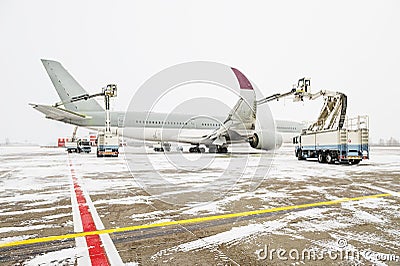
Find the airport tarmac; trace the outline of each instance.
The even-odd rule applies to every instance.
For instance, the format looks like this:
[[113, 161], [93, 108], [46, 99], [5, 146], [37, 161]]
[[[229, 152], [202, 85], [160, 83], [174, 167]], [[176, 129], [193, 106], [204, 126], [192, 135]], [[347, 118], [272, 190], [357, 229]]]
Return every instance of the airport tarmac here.
[[[293, 146], [282, 146], [276, 153], [250, 154], [250, 162], [264, 156], [272, 160], [268, 175], [255, 189], [249, 190], [251, 179], [242, 179], [220, 196], [201, 203], [187, 195], [202, 193], [198, 186], [205, 180], [216, 182], [213, 173], [218, 172], [219, 167], [200, 169], [197, 174], [162, 168], [174, 186], [174, 202], [160, 194], [168, 194], [165, 189], [146, 191], [134, 177], [143, 175], [143, 168], [132, 169], [132, 176], [123, 157], [115, 158], [98, 158], [93, 154], [67, 154], [63, 149], [31, 147], [0, 147], [0, 265], [84, 265], [91, 262], [104, 259], [112, 265], [189, 265], [400, 265], [400, 148], [371, 148], [371, 160], [362, 162], [358, 165], [335, 165], [319, 164], [314, 161], [299, 161], [294, 157]], [[139, 152], [128, 156], [138, 164], [146, 164], [148, 156], [157, 165], [162, 165], [165, 155], [158, 153], [146, 154]], [[223, 166], [230, 159], [239, 160], [242, 154], [204, 154], [213, 158], [214, 164]], [[88, 250], [85, 240], [94, 245]], [[157, 180], [153, 180], [152, 186], [157, 187]], [[194, 157], [198, 154], [186, 154]]]

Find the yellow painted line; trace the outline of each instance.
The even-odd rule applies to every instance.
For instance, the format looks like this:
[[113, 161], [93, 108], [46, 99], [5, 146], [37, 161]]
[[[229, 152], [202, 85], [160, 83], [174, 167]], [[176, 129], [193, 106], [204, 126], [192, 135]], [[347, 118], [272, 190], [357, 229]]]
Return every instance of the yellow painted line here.
[[0, 243], [0, 248], [16, 246], [62, 240], [92, 235], [109, 234], [120, 232], [134, 231], [136, 230], [168, 226], [189, 224], [206, 222], [210, 221], [233, 218], [250, 216], [254, 215], [299, 209], [324, 206], [334, 205], [346, 202], [355, 201], [393, 196], [392, 194], [388, 193], [380, 194], [365, 196], [350, 198], [345, 198], [329, 201], [297, 205], [288, 206], [266, 209], [244, 212], [200, 217], [188, 219], [155, 223], [118, 228], [99, 230], [87, 232], [76, 233], [38, 238], [29, 239], [4, 243]]

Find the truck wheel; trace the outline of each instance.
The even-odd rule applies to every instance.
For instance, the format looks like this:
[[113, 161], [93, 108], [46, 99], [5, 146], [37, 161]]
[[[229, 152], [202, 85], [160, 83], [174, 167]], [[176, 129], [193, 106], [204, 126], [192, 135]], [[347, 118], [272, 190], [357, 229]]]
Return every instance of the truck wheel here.
[[332, 157], [330, 153], [329, 152], [326, 156], [326, 162], [329, 164], [333, 163], [333, 161]]
[[321, 163], [325, 163], [326, 162], [325, 159], [326, 159], [324, 154], [322, 152], [318, 154], [318, 162]]
[[305, 156], [304, 158], [303, 156], [303, 152], [300, 148], [297, 152], [296, 157], [297, 155], [298, 160], [306, 160]]

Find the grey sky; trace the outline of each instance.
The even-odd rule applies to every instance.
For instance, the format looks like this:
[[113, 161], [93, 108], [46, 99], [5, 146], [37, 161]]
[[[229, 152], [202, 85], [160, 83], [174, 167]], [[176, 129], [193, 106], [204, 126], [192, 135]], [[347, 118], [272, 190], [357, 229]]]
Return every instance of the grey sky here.
[[[2, 1], [0, 3], [0, 74], [2, 83], [0, 111], [3, 115], [0, 136], [0, 143], [6, 138], [21, 141], [26, 140], [41, 143], [55, 143], [57, 137], [70, 135], [72, 126], [44, 119], [43, 115], [29, 107], [27, 103], [54, 103], [58, 97], [40, 61], [42, 57], [60, 61], [89, 92], [97, 92], [104, 84], [115, 83], [120, 87], [115, 109], [125, 110], [135, 90], [150, 76], [167, 67], [179, 63], [198, 60], [209, 60], [233, 66], [245, 73], [266, 95], [290, 89], [292, 84], [303, 76], [312, 77], [312, 91], [323, 89], [339, 90], [349, 95], [349, 115], [370, 114], [371, 134], [373, 140], [393, 136], [400, 139], [400, 126], [398, 122], [400, 91], [399, 85], [400, 69], [399, 1], [195, 1]], [[270, 104], [275, 118], [299, 120], [314, 120], [317, 116], [323, 101], [310, 104], [291, 104], [288, 100]]]

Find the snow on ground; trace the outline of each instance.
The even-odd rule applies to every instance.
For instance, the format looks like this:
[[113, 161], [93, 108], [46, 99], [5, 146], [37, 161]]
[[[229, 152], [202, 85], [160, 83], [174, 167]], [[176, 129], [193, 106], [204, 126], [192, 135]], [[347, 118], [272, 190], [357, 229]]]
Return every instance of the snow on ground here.
[[121, 199], [103, 199], [97, 200], [93, 202], [95, 205], [104, 204], [110, 204], [123, 205], [142, 204], [149, 204], [149, 197], [147, 196], [133, 196], [131, 197], [125, 197], [122, 202]]
[[36, 213], [47, 212], [51, 211], [64, 209], [66, 212], [70, 213], [71, 207], [71, 205], [60, 205], [62, 206], [57, 206], [45, 208], [39, 208], [29, 209], [17, 211], [4, 211], [0, 212], [0, 217], [3, 216], [8, 216], [25, 215], [31, 213]]
[[2, 233], [17, 232], [33, 230], [37, 230], [47, 228], [51, 228], [56, 226], [46, 225], [33, 225], [29, 226], [25, 225], [26, 226], [16, 227], [1, 227], [0, 230], [0, 234]]
[[281, 228], [286, 224], [279, 221], [272, 221], [259, 224], [250, 224], [245, 226], [235, 227], [228, 231], [220, 233], [214, 235], [178, 245], [178, 246], [167, 249], [161, 250], [152, 256], [152, 259], [162, 256], [178, 252], [186, 252], [194, 250], [206, 249], [204, 248], [210, 249], [222, 244], [227, 244], [239, 241], [242, 239], [247, 238], [254, 235], [258, 235], [261, 233], [272, 232]]
[[[386, 217], [389, 211], [392, 216], [398, 216], [399, 207], [393, 204], [397, 200], [389, 198], [379, 198], [352, 202], [346, 202], [331, 208], [318, 208], [292, 212], [282, 219], [274, 222], [280, 230], [274, 232], [264, 223], [235, 227], [228, 231], [220, 233], [197, 240], [184, 243], [171, 248], [161, 250], [153, 255], [153, 259], [165, 255], [196, 250], [201, 250], [205, 248], [214, 248], [222, 244], [227, 245], [267, 233], [284, 234], [297, 239], [303, 238], [303, 232], [317, 233], [339, 231], [346, 231], [358, 224], [362, 225], [367, 224], [383, 227], [391, 223]], [[351, 185], [358, 186], [352, 182], [352, 177], [358, 174], [363, 176], [367, 173], [377, 173], [379, 169], [395, 174], [399, 169], [400, 154], [398, 149], [393, 153], [389, 154], [383, 161], [380, 155], [379, 159], [363, 162], [358, 166], [320, 165], [315, 162], [317, 167], [309, 167], [313, 162], [301, 162], [306, 166], [303, 170], [296, 169], [298, 162], [287, 159], [287, 151], [282, 154], [277, 154], [268, 176], [268, 180], [288, 180], [291, 185], [297, 182], [306, 182], [317, 176], [321, 176], [321, 180], [348, 180]], [[314, 193], [318, 195], [324, 195], [327, 200], [341, 198], [330, 194], [335, 191], [335, 187], [327, 187], [310, 184], [302, 188], [296, 189], [293, 185], [288, 189], [283, 189], [276, 191], [263, 188], [248, 192], [239, 192], [234, 195], [230, 196], [204, 204], [192, 205], [181, 210], [183, 214], [197, 215], [205, 213], [210, 214], [228, 212], [230, 203], [248, 198], [258, 198], [264, 200], [285, 199], [293, 199], [293, 193]], [[356, 236], [361, 234], [354, 233], [354, 238], [351, 233], [347, 233], [348, 238], [367, 243], [368, 241], [377, 246], [384, 246], [385, 236], [375, 237], [371, 236], [364, 238]], [[398, 236], [400, 231], [392, 228], [388, 231], [391, 235]], [[349, 212], [345, 218], [341, 212], [340, 207]], [[396, 242], [388, 241], [390, 247], [399, 246]], [[377, 151], [372, 150], [371, 157], [380, 152], [379, 148]], [[301, 220], [292, 225], [286, 226], [291, 221], [297, 220]], [[400, 191], [398, 184], [392, 184], [396, 187], [396, 191]], [[378, 263], [378, 261], [367, 259], [374, 263]], [[380, 261], [380, 265], [386, 265]], [[379, 190], [374, 193], [379, 194]]]
[[[243, 176], [233, 182], [218, 178], [230, 160], [239, 163], [240, 155], [215, 156], [207, 168], [194, 172], [179, 170], [162, 154], [150, 153], [150, 160], [162, 172], [165, 179], [161, 180], [154, 178], [145, 181], [156, 189], [136, 195], [142, 185], [140, 178], [151, 178], [154, 172], [145, 172], [148, 167], [140, 164], [148, 163], [145, 153], [135, 155], [137, 167], [131, 170], [122, 158], [98, 158], [93, 154], [70, 154], [69, 158], [82, 184], [91, 196], [95, 205], [110, 206], [121, 209], [126, 205], [133, 211], [125, 218], [123, 212], [118, 213], [119, 218], [129, 222], [120, 225], [121, 220], [113, 220], [112, 207], [106, 215], [112, 225], [119, 227], [131, 225], [130, 222], [157, 222], [190, 217], [237, 212], [236, 205], [247, 210], [290, 205], [294, 202], [306, 203], [341, 198], [340, 191], [351, 197], [354, 193], [365, 194], [383, 193], [362, 187], [359, 183], [369, 176], [368, 184], [377, 182], [376, 187], [385, 187], [394, 191], [400, 191], [400, 183], [393, 183], [393, 176], [400, 172], [400, 149], [386, 149], [372, 148], [370, 160], [355, 166], [321, 165], [315, 162], [299, 162], [294, 158], [292, 147], [284, 147], [276, 153], [270, 169], [268, 165], [261, 165], [269, 174], [263, 180], [263, 186], [252, 189], [250, 176], [254, 173], [260, 158], [266, 154], [252, 155]], [[390, 226], [391, 219], [400, 217], [400, 206], [395, 198], [379, 198], [345, 203], [323, 208], [315, 208], [285, 213], [278, 218], [267, 221], [250, 220], [247, 225], [231, 227], [227, 230], [192, 241], [182, 242], [171, 248], [163, 249], [153, 253], [154, 259], [167, 254], [217, 248], [221, 245], [233, 246], [263, 235], [282, 235], [297, 239], [307, 239], [311, 234], [328, 233], [334, 238], [344, 236], [336, 232], [346, 232], [346, 236], [350, 239], [380, 247], [399, 247], [398, 243], [387, 238], [399, 239], [400, 231]], [[70, 170], [66, 153], [61, 149], [43, 149], [36, 147], [25, 149], [19, 148], [0, 149], [0, 175], [0, 215], [2, 222], [29, 214], [44, 214], [41, 218], [32, 219], [24, 223], [2, 225], [0, 229], [0, 241], [5, 242], [26, 239], [34, 236], [23, 232], [30, 230], [46, 230], [55, 228], [54, 221], [64, 218], [64, 225], [72, 226], [71, 207], [69, 202], [70, 196]], [[51, 260], [69, 262], [75, 260], [79, 251], [75, 249], [65, 249], [55, 252], [47, 253], [29, 261], [29, 266]], [[149, 208], [153, 211], [134, 213], [136, 206], [148, 205], [152, 207], [156, 199], [162, 199], [166, 196], [175, 197], [182, 199], [183, 205], [171, 205], [166, 209]], [[350, 228], [366, 224], [381, 230], [374, 235], [370, 232], [359, 234]], [[320, 248], [331, 249], [337, 248], [332, 239], [325, 241], [314, 241], [313, 245]], [[201, 202], [186, 195], [223, 191], [223, 193], [209, 193], [210, 197]], [[240, 165], [234, 163], [230, 172], [241, 172]], [[1, 235], [11, 231], [16, 233], [11, 237]], [[211, 155], [207, 154], [204, 158], [208, 160]], [[170, 154], [172, 159], [178, 155]], [[353, 246], [360, 251], [362, 247]], [[376, 173], [382, 174], [375, 178]], [[164, 181], [169, 185], [165, 188]], [[60, 205], [60, 201], [67, 202]], [[187, 162], [188, 167], [193, 165]]]
[[0, 244], [2, 243], [6, 243], [10, 242], [19, 241], [35, 237], [37, 235], [18, 235], [20, 236], [7, 237], [0, 239]]
[[131, 216], [132, 220], [135, 221], [141, 221], [149, 219], [158, 218], [161, 216], [166, 214], [166, 212], [160, 211], [155, 211], [146, 213], [139, 214], [135, 214]]
[[239, 199], [246, 197], [248, 197], [253, 194], [251, 193], [243, 192], [245, 193], [240, 193], [230, 196], [225, 197], [221, 199], [209, 202], [203, 203], [199, 203], [191, 205], [189, 205], [189, 207], [184, 209], [181, 213], [184, 214], [188, 214], [193, 215], [201, 213], [208, 213], [212, 214], [219, 213], [223, 213], [224, 208], [222, 208], [231, 202], [241, 200]]
[[67, 248], [69, 249], [64, 249], [56, 251], [45, 253], [46, 254], [39, 255], [32, 259], [24, 262], [24, 265], [30, 266], [45, 265], [75, 265], [76, 260], [85, 250], [85, 248]]
[[[252, 237], [260, 237], [264, 235], [273, 233], [278, 234], [285, 234], [290, 235], [292, 231], [286, 231], [286, 228], [289, 223], [301, 217], [314, 218], [318, 218], [323, 217], [323, 213], [331, 211], [329, 209], [309, 209], [286, 214], [283, 218], [271, 221], [264, 222], [256, 224], [252, 223], [245, 226], [234, 227], [228, 231], [220, 233], [207, 237], [181, 244], [172, 248], [161, 250], [152, 256], [153, 259], [160, 256], [179, 252], [185, 252], [204, 249], [212, 249], [222, 244], [233, 245], [239, 242]], [[312, 225], [304, 225], [303, 230], [314, 231], [314, 226]], [[321, 227], [320, 231], [326, 229]]]

